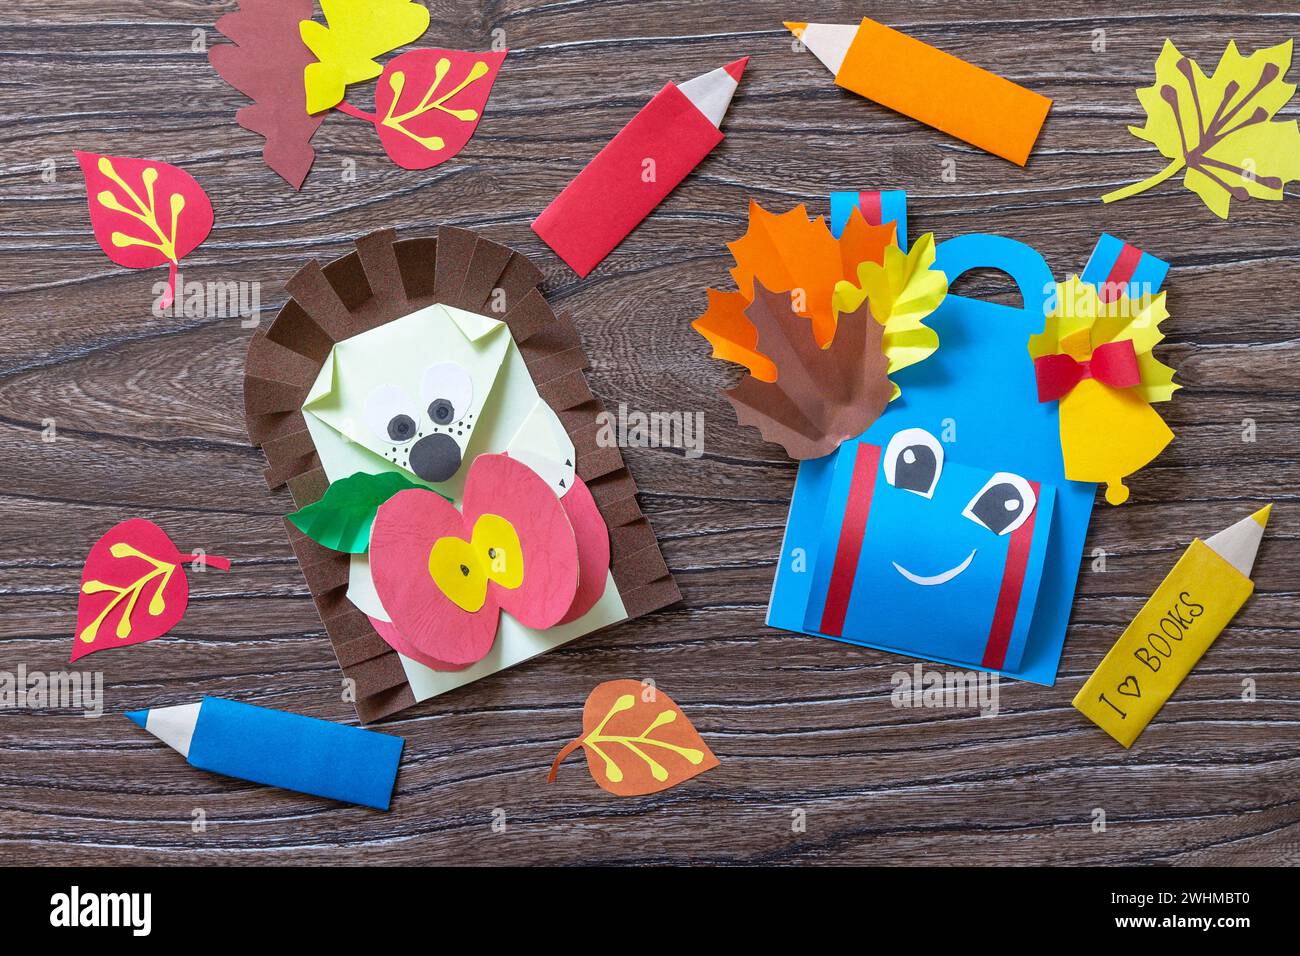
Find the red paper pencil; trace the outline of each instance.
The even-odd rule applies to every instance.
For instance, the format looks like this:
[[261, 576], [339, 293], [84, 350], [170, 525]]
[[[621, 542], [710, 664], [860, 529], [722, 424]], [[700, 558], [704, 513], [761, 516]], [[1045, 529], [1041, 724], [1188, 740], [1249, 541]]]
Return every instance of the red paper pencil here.
[[653, 210], [724, 137], [719, 129], [747, 62], [748, 56], [678, 85], [670, 82], [617, 134], [532, 223], [533, 230], [581, 277], [588, 275], [629, 232]]

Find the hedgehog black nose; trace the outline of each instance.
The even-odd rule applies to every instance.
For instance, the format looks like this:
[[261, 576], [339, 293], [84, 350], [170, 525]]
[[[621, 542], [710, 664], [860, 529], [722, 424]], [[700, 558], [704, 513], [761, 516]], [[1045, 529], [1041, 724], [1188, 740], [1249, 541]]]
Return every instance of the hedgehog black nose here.
[[456, 442], [449, 435], [438, 433], [421, 438], [412, 448], [409, 458], [409, 467], [412, 472], [422, 479], [431, 483], [438, 483], [450, 479], [460, 468], [462, 461], [460, 449]]

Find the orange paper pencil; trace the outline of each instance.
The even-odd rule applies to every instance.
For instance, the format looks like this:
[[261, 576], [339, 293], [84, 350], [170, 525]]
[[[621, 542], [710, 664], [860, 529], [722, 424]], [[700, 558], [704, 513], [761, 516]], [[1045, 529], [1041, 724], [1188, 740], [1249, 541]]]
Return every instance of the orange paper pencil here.
[[1046, 97], [866, 17], [859, 25], [786, 22], [787, 26], [835, 76], [835, 84], [1024, 167], [1053, 101]]

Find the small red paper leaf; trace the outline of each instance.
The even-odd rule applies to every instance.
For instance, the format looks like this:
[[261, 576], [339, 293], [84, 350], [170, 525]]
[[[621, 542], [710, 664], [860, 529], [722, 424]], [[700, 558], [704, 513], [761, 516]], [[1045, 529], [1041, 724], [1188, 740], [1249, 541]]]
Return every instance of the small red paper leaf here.
[[97, 242], [113, 262], [131, 269], [152, 268], [166, 263], [170, 265], [169, 288], [158, 306], [167, 309], [173, 300], [176, 268], [180, 260], [208, 236], [214, 221], [213, 209], [207, 196], [194, 178], [176, 167], [158, 161], [75, 152], [85, 178], [91, 222]]
[[[187, 604], [189, 591], [184, 566], [196, 557], [179, 553], [166, 533], [152, 521], [136, 518], [119, 523], [102, 536], [92, 549], [84, 565], [71, 661], [105, 648], [141, 643], [164, 635], [183, 617]], [[213, 556], [205, 559], [211, 567], [229, 569], [228, 560]]]
[[376, 114], [365, 117], [375, 124], [383, 146], [391, 159], [401, 167], [414, 170], [431, 168], [454, 156], [466, 145], [478, 125], [506, 51], [478, 53], [439, 49], [421, 49], [402, 54], [388, 64], [376, 87]]

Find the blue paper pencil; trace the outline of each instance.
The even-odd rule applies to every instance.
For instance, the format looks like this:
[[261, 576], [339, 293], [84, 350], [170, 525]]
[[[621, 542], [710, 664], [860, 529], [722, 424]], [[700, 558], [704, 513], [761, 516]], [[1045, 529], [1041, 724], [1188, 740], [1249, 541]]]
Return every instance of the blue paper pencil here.
[[309, 717], [213, 697], [204, 697], [199, 703], [127, 712], [128, 718], [182, 754], [194, 767], [236, 778], [379, 809], [388, 810], [404, 742], [402, 738]]

